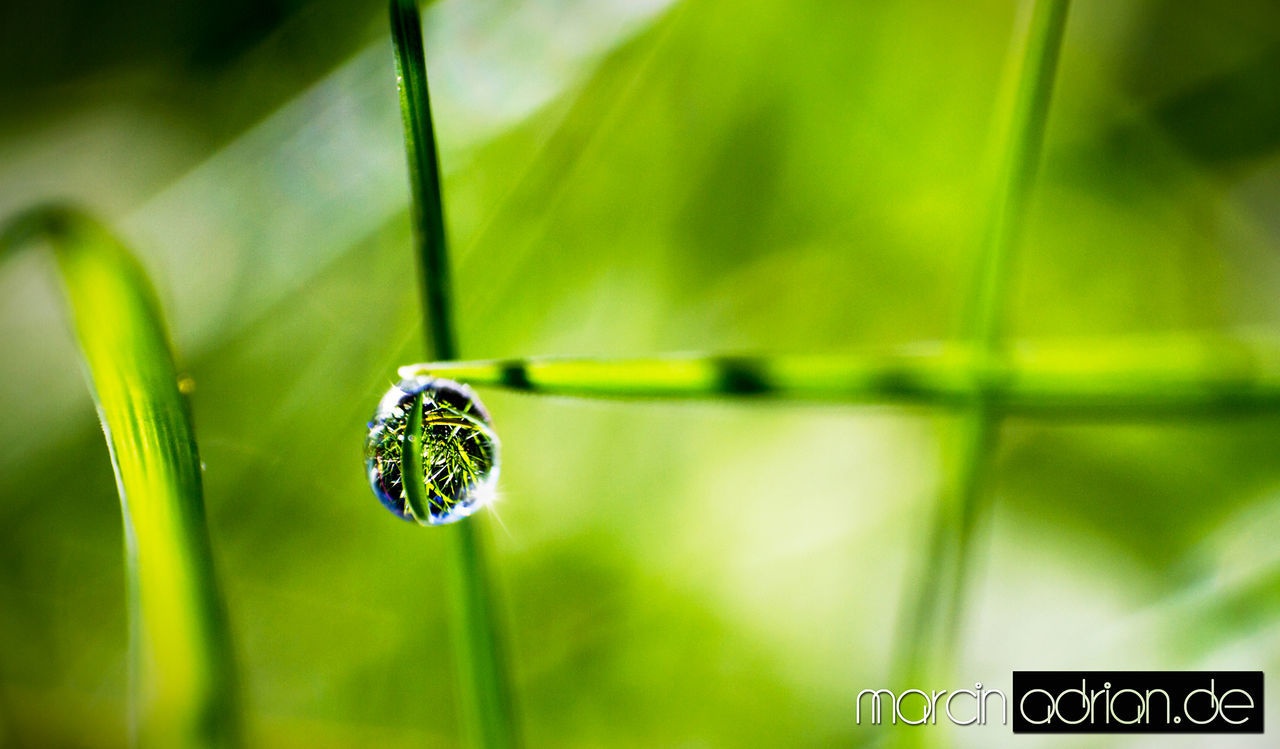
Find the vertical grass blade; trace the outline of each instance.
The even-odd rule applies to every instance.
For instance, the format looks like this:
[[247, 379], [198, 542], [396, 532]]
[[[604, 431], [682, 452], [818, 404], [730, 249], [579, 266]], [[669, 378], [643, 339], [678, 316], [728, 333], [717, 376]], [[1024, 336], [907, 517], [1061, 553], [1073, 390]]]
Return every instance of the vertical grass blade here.
[[[1058, 59], [1070, 0], [1032, 0], [1026, 27], [1012, 51], [1005, 95], [998, 108], [997, 160], [990, 187], [985, 224], [970, 305], [962, 333], [982, 359], [992, 359], [1000, 348], [1005, 296], [1013, 252], [1019, 240], [1038, 166]], [[931, 662], [949, 664], [964, 604], [974, 532], [983, 510], [989, 461], [996, 442], [1000, 414], [989, 399], [979, 394], [950, 437], [947, 486], [937, 508], [921, 582], [912, 613], [907, 618], [899, 658], [904, 681], [913, 679]]]
[[131, 647], [131, 707], [134, 744], [146, 747], [224, 747], [240, 745], [234, 673], [222, 603], [216, 585], [204, 515], [200, 462], [186, 403], [181, 393], [165, 327], [156, 297], [140, 266], [116, 239], [89, 217], [65, 208], [51, 207], [32, 210], [11, 221], [0, 235], [0, 255], [30, 240], [43, 239], [52, 245], [71, 311], [77, 336], [114, 467], [123, 512]]
[[398, 87], [410, 178], [412, 228], [417, 253], [421, 296], [426, 322], [427, 348], [433, 358], [444, 359], [456, 358], [451, 289], [437, 149], [430, 107], [421, 24], [416, 0], [390, 0], [390, 17]]
[[[979, 257], [981, 268], [976, 285], [967, 336], [986, 360], [992, 358], [1000, 349], [1006, 293], [1012, 256], [1020, 238], [1040, 160], [1046, 126], [1070, 0], [1034, 0], [1021, 53], [1014, 58], [1022, 62], [1013, 72], [1014, 86], [1004, 137], [1006, 145], [995, 179], [984, 245]], [[985, 478], [997, 437], [999, 413], [984, 399], [979, 399], [962, 430], [963, 434], [957, 449], [956, 495], [959, 505], [956, 558], [952, 580], [951, 600], [944, 625], [948, 651], [962, 617], [975, 526], [984, 509]]]
[[402, 439], [400, 471], [407, 505], [415, 518], [422, 519], [429, 517], [429, 505], [428, 492], [421, 468], [424, 460], [422, 438], [423, 406], [423, 398], [421, 394], [414, 398]]
[[483, 540], [472, 518], [446, 527], [452, 559], [449, 570], [454, 641], [463, 701], [464, 722], [472, 745], [486, 749], [496, 749], [520, 746], [506, 666], [504, 641], [495, 616], [495, 604]]
[[990, 189], [983, 237], [978, 256], [978, 273], [974, 281], [964, 332], [965, 337], [990, 350], [997, 348], [1003, 325], [1003, 312], [1012, 256], [1020, 236], [1040, 160], [1049, 109], [1070, 0], [1033, 0], [1027, 25], [1011, 59], [1008, 74], [1011, 84], [1003, 101], [997, 164]]
[[[451, 291], [437, 152], [430, 108], [420, 17], [415, 0], [391, 0], [388, 5], [410, 176], [414, 235], [419, 264], [428, 356], [444, 360], [454, 359], [457, 353], [452, 316]], [[491, 579], [477, 517], [440, 528], [449, 546], [450, 607], [456, 667], [461, 685], [460, 700], [465, 728], [473, 746], [494, 749], [520, 745], [502, 643], [497, 625]]]

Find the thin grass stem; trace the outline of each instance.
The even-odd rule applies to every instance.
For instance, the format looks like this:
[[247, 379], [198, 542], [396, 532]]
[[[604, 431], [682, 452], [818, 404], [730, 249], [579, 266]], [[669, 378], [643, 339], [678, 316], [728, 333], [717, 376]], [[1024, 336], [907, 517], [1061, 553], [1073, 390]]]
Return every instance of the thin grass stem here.
[[[1001, 347], [1005, 299], [1013, 256], [1020, 239], [1039, 161], [1070, 0], [1032, 0], [1025, 29], [1012, 51], [1003, 103], [998, 109], [997, 159], [992, 181], [983, 238], [978, 253], [978, 265], [963, 333], [981, 359], [995, 356]], [[987, 479], [992, 454], [996, 448], [1002, 410], [982, 393], [955, 426], [950, 450], [952, 466], [936, 512], [922, 580], [898, 650], [904, 680], [911, 680], [932, 663], [943, 670], [952, 663], [965, 603], [975, 533], [988, 505]], [[935, 541], [950, 533], [954, 543]]]
[[398, 87], [410, 179], [412, 228], [418, 263], [421, 300], [426, 322], [427, 349], [434, 358], [456, 359], [456, 340], [454, 334], [451, 277], [448, 259], [437, 147], [431, 113], [420, 16], [416, 0], [391, 0], [389, 8]]
[[131, 658], [130, 723], [134, 745], [199, 749], [238, 746], [241, 738], [234, 669], [223, 606], [216, 583], [205, 519], [200, 462], [186, 401], [180, 391], [169, 341], [158, 302], [142, 268], [118, 240], [85, 214], [64, 207], [41, 207], [17, 216], [0, 231], [0, 256], [32, 240], [45, 240], [53, 249], [116, 476], [124, 523]]
[[[392, 36], [410, 176], [414, 238], [418, 256], [427, 352], [435, 359], [455, 359], [457, 350], [452, 316], [451, 289], [437, 151], [431, 114], [420, 17], [416, 0], [391, 0], [389, 7]], [[481, 532], [474, 518], [441, 528], [449, 546], [450, 607], [456, 665], [461, 686], [460, 699], [466, 731], [474, 747], [496, 749], [520, 745], [501, 636], [496, 619], [496, 605]], [[420, 471], [403, 474], [418, 476]]]
[[982, 357], [963, 345], [916, 347], [857, 355], [760, 357], [684, 355], [638, 359], [583, 359], [561, 358], [430, 362], [401, 367], [400, 376], [434, 375], [485, 386], [544, 396], [623, 399], [710, 400], [741, 398], [762, 401], [786, 401], [941, 408], [967, 414], [978, 400], [1004, 415], [1028, 418], [1062, 420], [1191, 418], [1280, 411], [1280, 341], [1223, 342], [1171, 339], [1146, 342], [1074, 343], [1017, 348]]
[[400, 467], [406, 502], [414, 518], [424, 521], [430, 517], [429, 494], [421, 468], [424, 459], [422, 439], [423, 409], [423, 399], [420, 393], [413, 401], [404, 431]]

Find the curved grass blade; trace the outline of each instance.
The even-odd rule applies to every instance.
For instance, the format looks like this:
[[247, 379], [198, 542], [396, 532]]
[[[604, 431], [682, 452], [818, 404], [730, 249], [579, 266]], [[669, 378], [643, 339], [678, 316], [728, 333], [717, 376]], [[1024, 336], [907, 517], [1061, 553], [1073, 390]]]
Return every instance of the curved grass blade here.
[[422, 432], [423, 416], [423, 399], [420, 393], [414, 399], [402, 437], [400, 472], [407, 504], [414, 517], [421, 522], [430, 517], [430, 511], [428, 505], [430, 495], [422, 474], [423, 458]]
[[240, 742], [234, 671], [222, 604], [216, 585], [204, 515], [200, 462], [186, 403], [182, 397], [160, 308], [144, 272], [127, 250], [99, 224], [76, 210], [45, 206], [17, 216], [0, 231], [0, 257], [31, 240], [46, 240], [54, 252], [117, 479], [124, 521], [131, 639], [131, 712], [135, 745], [190, 748], [238, 746]]
[[[413, 228], [419, 266], [427, 352], [437, 359], [453, 359], [456, 353], [446, 240], [436, 144], [430, 106], [420, 17], [416, 0], [389, 0], [389, 13], [411, 184]], [[461, 687], [460, 701], [467, 733], [473, 746], [492, 749], [520, 746], [519, 737], [503, 649], [503, 640], [496, 621], [494, 597], [483, 542], [476, 524], [478, 517], [440, 529], [450, 547], [449, 581], [454, 654]], [[421, 469], [404, 472], [408, 497], [416, 490], [427, 496]], [[420, 414], [420, 398], [414, 409]]]
[[742, 397], [765, 400], [942, 407], [967, 411], [979, 400], [1003, 415], [1050, 418], [1167, 418], [1280, 410], [1280, 341], [1228, 346], [1182, 339], [1145, 344], [1072, 344], [1025, 349], [984, 357], [965, 346], [904, 349], [863, 355], [825, 356], [743, 357], [684, 355], [639, 359], [602, 360], [561, 358], [423, 363], [400, 368], [401, 378], [429, 375], [534, 394], [569, 397], [637, 399], [721, 399]]

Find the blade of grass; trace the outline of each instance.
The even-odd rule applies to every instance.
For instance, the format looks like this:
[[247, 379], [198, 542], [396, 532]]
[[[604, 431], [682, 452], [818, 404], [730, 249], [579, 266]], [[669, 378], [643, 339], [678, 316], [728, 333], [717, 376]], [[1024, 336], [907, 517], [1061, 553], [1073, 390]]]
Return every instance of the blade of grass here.
[[429, 517], [428, 492], [422, 470], [424, 458], [422, 440], [423, 405], [421, 393], [413, 401], [403, 435], [400, 470], [407, 504], [415, 519], [425, 519]]
[[[453, 359], [456, 354], [444, 219], [437, 152], [431, 115], [420, 18], [416, 0], [390, 0], [389, 12], [411, 185], [413, 230], [418, 258], [427, 350], [434, 359]], [[483, 542], [476, 524], [478, 517], [441, 528], [449, 545], [450, 606], [456, 667], [461, 684], [461, 707], [468, 736], [474, 746], [490, 749], [520, 745], [503, 649], [503, 639], [497, 627], [492, 586]], [[402, 472], [403, 481], [420, 484], [424, 481], [420, 470]]]
[[[1045, 131], [1070, 0], [1037, 0], [1032, 8], [1019, 70], [1014, 74], [1017, 81], [1006, 137], [1008, 143], [996, 181], [996, 188], [988, 239], [982, 255], [986, 266], [977, 287], [974, 303], [977, 309], [970, 324], [969, 336], [986, 356], [993, 355], [999, 348], [1003, 326], [1004, 304], [1012, 256], [1021, 236], [1042, 152]], [[977, 400], [958, 454], [962, 469], [957, 474], [960, 522], [949, 609], [943, 625], [944, 657], [949, 659], [963, 618], [975, 530], [980, 518], [987, 514], [990, 497], [985, 485], [991, 457], [996, 444], [1000, 412]]]
[[412, 230], [417, 253], [421, 300], [426, 321], [427, 348], [435, 358], [451, 359], [456, 357], [450, 280], [437, 148], [431, 114], [420, 18], [416, 0], [390, 0], [390, 16], [400, 103], [410, 179]]
[[[1070, 0], [1032, 0], [1025, 29], [1013, 48], [1006, 81], [1005, 98], [998, 110], [997, 157], [973, 290], [963, 335], [980, 357], [993, 357], [1000, 348], [1005, 296], [1014, 249], [1020, 239], [1031, 192], [1038, 169], [1053, 86]], [[974, 536], [980, 518], [985, 516], [990, 460], [998, 438], [1001, 411], [980, 393], [955, 427], [950, 454], [949, 480], [936, 508], [921, 585], [897, 649], [903, 681], [914, 682], [922, 668], [949, 668], [962, 618]]]
[[1280, 410], [1280, 341], [1233, 345], [1175, 339], [1144, 345], [1078, 343], [1019, 349], [983, 357], [962, 345], [902, 349], [859, 355], [827, 356], [736, 357], [685, 355], [639, 359], [602, 360], [559, 358], [426, 363], [404, 366], [398, 373], [405, 378], [430, 375], [533, 394], [566, 397], [637, 399], [719, 399], [740, 397], [765, 400], [941, 407], [969, 412], [977, 400], [1005, 415], [1060, 419], [1165, 418], [1243, 414]]
[[200, 462], [185, 399], [181, 394], [161, 310], [144, 272], [127, 250], [99, 224], [76, 210], [42, 206], [15, 217], [0, 233], [0, 256], [31, 240], [46, 240], [53, 248], [117, 479], [124, 523], [131, 650], [131, 726], [135, 745], [162, 747], [229, 747], [241, 743], [234, 672], [222, 603], [217, 589], [205, 523]]

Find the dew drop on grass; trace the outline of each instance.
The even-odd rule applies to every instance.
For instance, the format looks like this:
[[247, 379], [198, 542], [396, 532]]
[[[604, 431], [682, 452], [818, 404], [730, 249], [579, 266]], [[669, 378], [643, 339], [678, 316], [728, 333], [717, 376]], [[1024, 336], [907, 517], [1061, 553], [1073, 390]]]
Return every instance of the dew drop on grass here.
[[[499, 472], [499, 442], [491, 427], [489, 414], [470, 387], [445, 379], [421, 376], [401, 381], [384, 395], [369, 426], [365, 452], [367, 474], [374, 493], [383, 505], [402, 519], [426, 525], [446, 524], [467, 517], [490, 500]], [[402, 457], [414, 401], [420, 394], [422, 399], [422, 470], [426, 493], [426, 517], [417, 517], [410, 506], [402, 478]]]

